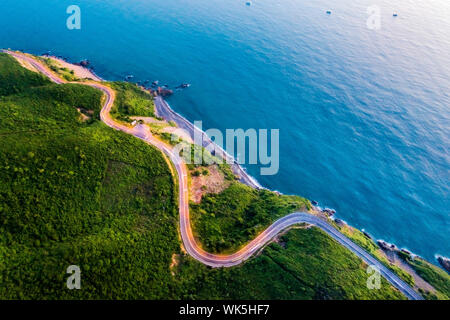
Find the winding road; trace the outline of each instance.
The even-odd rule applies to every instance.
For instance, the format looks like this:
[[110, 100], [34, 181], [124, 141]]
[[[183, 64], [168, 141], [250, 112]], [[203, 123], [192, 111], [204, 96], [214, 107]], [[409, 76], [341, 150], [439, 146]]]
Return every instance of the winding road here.
[[[409, 299], [416, 300], [423, 300], [422, 296], [379, 261], [328, 223], [320, 218], [304, 212], [296, 212], [281, 218], [275, 222], [244, 247], [235, 253], [228, 255], [219, 255], [206, 252], [196, 243], [191, 227], [189, 213], [188, 177], [186, 164], [180, 157], [172, 152], [171, 147], [152, 136], [148, 128], [143, 125], [138, 125], [132, 128], [121, 124], [111, 118], [110, 111], [115, 99], [115, 92], [109, 87], [97, 82], [90, 81], [77, 84], [87, 85], [102, 91], [106, 97], [100, 116], [101, 120], [112, 128], [134, 136], [159, 149], [173, 162], [177, 171], [179, 180], [179, 202], [180, 230], [183, 243], [187, 253], [200, 262], [211, 267], [229, 267], [238, 265], [245, 261], [260, 250], [277, 235], [291, 226], [301, 223], [308, 223], [321, 229], [368, 264], [376, 266], [386, 279]], [[54, 82], [59, 84], [68, 83], [55, 74], [46, 65], [31, 57], [20, 53], [4, 50], [2, 51], [27, 62]]]

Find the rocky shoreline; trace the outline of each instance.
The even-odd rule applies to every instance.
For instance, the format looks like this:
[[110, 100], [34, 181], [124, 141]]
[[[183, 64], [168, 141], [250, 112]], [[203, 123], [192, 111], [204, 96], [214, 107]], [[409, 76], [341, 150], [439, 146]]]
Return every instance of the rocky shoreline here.
[[156, 96], [154, 100], [155, 101], [156, 113], [158, 116], [163, 118], [167, 121], [172, 121], [176, 123], [178, 127], [184, 130], [191, 136], [192, 140], [194, 140], [194, 134], [200, 134], [202, 137], [203, 147], [213, 144], [216, 146], [216, 150], [220, 150], [213, 155], [220, 157], [229, 163], [231, 163], [231, 166], [234, 173], [240, 177], [240, 182], [245, 184], [256, 189], [262, 189], [264, 188], [239, 165], [237, 161], [219, 146], [214, 144], [215, 143], [202, 131], [196, 127], [189, 121], [174, 111], [164, 99], [160, 96]]

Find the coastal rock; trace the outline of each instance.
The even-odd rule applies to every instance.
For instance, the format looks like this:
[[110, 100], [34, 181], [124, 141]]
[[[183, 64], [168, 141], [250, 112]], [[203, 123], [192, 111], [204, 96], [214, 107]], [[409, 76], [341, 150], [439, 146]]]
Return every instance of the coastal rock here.
[[184, 83], [180, 84], [180, 85], [175, 88], [177, 89], [182, 89], [189, 88], [191, 85], [187, 83]]
[[90, 65], [90, 61], [86, 59], [81, 61], [80, 61], [79, 65], [83, 67], [88, 67]]
[[378, 240], [377, 243], [380, 247], [382, 249], [388, 251], [394, 251], [394, 249], [395, 245], [388, 243], [383, 240]]
[[450, 259], [442, 256], [438, 256], [437, 259], [438, 261], [445, 270], [449, 273], [450, 273]]
[[337, 219], [333, 220], [340, 226], [345, 226], [347, 223], [344, 221], [340, 219], [335, 218]]
[[332, 216], [337, 212], [334, 209], [326, 208], [321, 211], [326, 214], [328, 216]]
[[372, 239], [372, 236], [371, 238], [370, 233], [369, 235], [366, 231], [362, 230], [363, 233], [367, 238]]
[[411, 255], [413, 255], [411, 254], [413, 253], [408, 250], [404, 248], [402, 248], [401, 251], [406, 254]]
[[392, 251], [396, 252], [400, 251], [396, 245], [391, 243], [386, 242], [382, 240], [378, 240], [377, 243], [380, 247], [382, 249], [386, 251]]
[[160, 87], [158, 87], [156, 91], [157, 95], [160, 96], [165, 97], [169, 96], [173, 94], [173, 90], [167, 89]]

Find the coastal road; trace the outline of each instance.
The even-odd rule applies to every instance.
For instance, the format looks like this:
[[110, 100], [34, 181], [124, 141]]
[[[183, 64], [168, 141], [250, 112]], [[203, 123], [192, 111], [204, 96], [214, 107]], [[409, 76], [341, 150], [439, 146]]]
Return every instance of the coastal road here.
[[178, 127], [185, 131], [191, 138], [194, 142], [198, 144], [194, 137], [201, 137], [201, 143], [204, 148], [214, 145], [215, 156], [222, 158], [230, 165], [234, 173], [240, 177], [240, 182], [241, 182], [255, 189], [262, 189], [263, 187], [245, 171], [241, 165], [220, 146], [219, 146], [212, 141], [207, 134], [195, 126], [189, 121], [177, 113], [173, 111], [166, 101], [162, 97], [158, 96], [154, 99], [157, 116], [158, 115], [168, 121], [172, 121], [176, 123]]
[[[113, 128], [134, 136], [161, 150], [174, 164], [178, 175], [179, 183], [179, 202], [180, 230], [182, 239], [186, 252], [194, 258], [204, 264], [213, 267], [229, 267], [239, 265], [255, 254], [280, 233], [292, 226], [301, 223], [308, 223], [321, 229], [338, 242], [358, 256], [369, 265], [375, 265], [386, 279], [409, 299], [416, 300], [424, 299], [415, 290], [375, 258], [353, 242], [324, 220], [305, 212], [296, 212], [279, 219], [270, 226], [244, 247], [235, 253], [228, 255], [211, 254], [203, 250], [196, 241], [191, 228], [189, 212], [188, 174], [186, 165], [180, 156], [173, 153], [170, 146], [153, 137], [146, 126], [141, 125], [130, 127], [117, 122], [109, 115], [115, 99], [115, 92], [109, 87], [97, 82], [84, 82], [79, 84], [87, 85], [100, 90], [105, 94], [106, 98], [100, 114], [101, 120], [109, 126]], [[56, 75], [45, 65], [32, 57], [9, 51], [4, 51], [17, 58], [25, 60], [42, 73], [58, 84], [68, 83]]]

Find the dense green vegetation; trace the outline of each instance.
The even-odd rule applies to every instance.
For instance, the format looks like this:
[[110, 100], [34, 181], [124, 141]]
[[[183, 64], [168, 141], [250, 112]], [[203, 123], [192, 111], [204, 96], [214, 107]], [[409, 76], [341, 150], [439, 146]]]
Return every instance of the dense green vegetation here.
[[[400, 294], [384, 281], [381, 290], [367, 290], [365, 264], [318, 229], [289, 231], [280, 244], [272, 244], [258, 257], [239, 267], [228, 269], [211, 269], [185, 256], [180, 256], [178, 265], [171, 268], [173, 254], [180, 254], [177, 224], [176, 188], [168, 166], [160, 152], [137, 139], [109, 128], [94, 118], [88, 122], [81, 122], [76, 107], [99, 111], [101, 94], [93, 89], [76, 85], [57, 85], [23, 68], [9, 56], [0, 53], [0, 232], [0, 299], [164, 299], [191, 298], [354, 299], [382, 299], [401, 298]], [[274, 212], [270, 218], [291, 210], [304, 200], [276, 196], [267, 192], [253, 193], [245, 188], [233, 187], [208, 205], [217, 206], [232, 195], [238, 218], [219, 217], [219, 221], [232, 224], [236, 221], [250, 227], [252, 223], [265, 223], [269, 211]], [[79, 265], [81, 269], [81, 290], [67, 290], [66, 285], [68, 265]], [[249, 231], [237, 235], [244, 239]]]
[[152, 96], [148, 93], [142, 90], [134, 84], [125, 82], [111, 82], [110, 85], [116, 92], [116, 100], [110, 114], [116, 118], [116, 119], [127, 122], [131, 122], [130, 116], [137, 116], [154, 117], [154, 104]]
[[0, 52], [0, 64], [2, 68], [0, 74], [0, 96], [3, 96], [18, 93], [26, 89], [34, 86], [41, 85], [50, 84], [51, 81], [39, 74], [31, 72], [24, 68], [23, 68], [8, 55]]
[[[179, 250], [176, 228], [177, 214], [172, 177], [165, 161], [159, 151], [132, 137], [108, 128], [100, 122], [82, 123], [74, 106], [99, 109], [101, 93], [88, 87], [49, 84], [45, 81], [34, 81], [28, 86], [17, 86], [23, 80], [19, 77], [1, 83], [0, 114], [0, 249], [0, 298], [140, 298], [171, 298], [170, 287], [160, 284], [171, 283], [169, 268], [172, 253]], [[66, 268], [71, 264], [79, 265], [83, 273], [82, 290], [69, 291], [65, 288]], [[0, 55], [0, 74], [5, 65], [16, 68], [31, 78], [35, 75], [23, 69], [11, 58]]]
[[204, 195], [201, 204], [191, 204], [191, 214], [193, 226], [197, 237], [200, 241], [206, 250], [214, 252], [234, 251], [241, 246], [253, 238], [275, 220], [280, 217], [298, 210], [310, 208], [310, 204], [308, 200], [297, 196], [291, 196], [277, 195], [276, 193], [266, 190], [256, 190], [239, 183], [235, 183], [219, 194], [210, 194]]
[[209, 269], [188, 258], [182, 258], [177, 268], [176, 278], [180, 283], [183, 298], [206, 299], [360, 299], [405, 299], [402, 295], [382, 278], [380, 290], [375, 289], [371, 290], [367, 289], [367, 280], [366, 265], [352, 253], [341, 246], [318, 228], [290, 230], [286, 235], [282, 236], [279, 243], [274, 243], [267, 247], [260, 256], [245, 263], [242, 267], [225, 269]]

